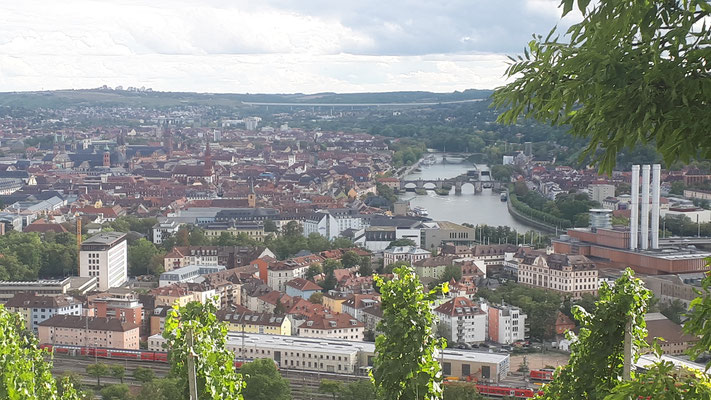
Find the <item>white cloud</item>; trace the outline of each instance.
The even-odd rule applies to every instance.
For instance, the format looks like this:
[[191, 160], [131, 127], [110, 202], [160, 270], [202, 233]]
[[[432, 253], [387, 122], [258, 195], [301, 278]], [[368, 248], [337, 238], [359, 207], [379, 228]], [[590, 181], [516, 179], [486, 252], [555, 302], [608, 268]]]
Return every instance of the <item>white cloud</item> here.
[[410, 0], [394, 0], [386, 5], [381, 1], [336, 2], [321, 0], [302, 0], [298, 2], [233, 0], [153, 0], [149, 2], [134, 0], [109, 1], [87, 0], [0, 0], [0, 91], [95, 87], [102, 85], [145, 86], [160, 90], [180, 90], [222, 92], [286, 92], [424, 90], [449, 91], [470, 88], [492, 88], [501, 84], [505, 63], [504, 53], [524, 46], [523, 34], [540, 33], [539, 26], [551, 27], [556, 18], [550, 11], [553, 0], [508, 0], [506, 6], [495, 0], [477, 2], [454, 0], [439, 4]]

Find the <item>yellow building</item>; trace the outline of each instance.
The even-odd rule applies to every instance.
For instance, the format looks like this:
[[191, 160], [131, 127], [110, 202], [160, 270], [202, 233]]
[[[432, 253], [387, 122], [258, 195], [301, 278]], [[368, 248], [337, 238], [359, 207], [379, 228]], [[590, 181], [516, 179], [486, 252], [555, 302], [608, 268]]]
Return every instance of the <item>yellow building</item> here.
[[161, 287], [152, 290], [151, 294], [155, 295], [155, 307], [161, 306], [172, 307], [176, 302], [181, 307], [192, 301], [199, 301], [194, 292], [191, 291], [185, 287], [175, 284], [167, 286]]
[[338, 297], [327, 295], [323, 295], [322, 302], [323, 306], [329, 309], [335, 313], [342, 313], [342, 304], [346, 301], [346, 297]]
[[291, 322], [287, 317], [270, 313], [260, 312], [253, 312], [240, 307], [239, 310], [233, 308], [218, 311], [217, 318], [226, 323], [229, 331], [236, 332], [257, 333], [261, 334], [282, 335], [291, 336]]
[[241, 234], [246, 234], [249, 238], [258, 242], [263, 242], [265, 235], [263, 223], [261, 221], [249, 222], [238, 222], [232, 221], [230, 222], [215, 222], [201, 226], [204, 231], [206, 236], [210, 238], [215, 238], [220, 236], [224, 232], [228, 233], [234, 236]]

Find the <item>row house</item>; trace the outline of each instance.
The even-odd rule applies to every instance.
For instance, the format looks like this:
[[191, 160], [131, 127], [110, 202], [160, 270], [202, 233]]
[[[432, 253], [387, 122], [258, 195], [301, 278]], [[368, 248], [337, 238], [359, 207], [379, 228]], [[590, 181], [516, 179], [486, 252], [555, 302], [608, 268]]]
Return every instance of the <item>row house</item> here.
[[253, 333], [290, 336], [292, 331], [291, 328], [291, 321], [286, 316], [263, 312], [253, 312], [243, 307], [235, 307], [221, 310], [216, 314], [219, 320], [225, 322], [229, 331], [244, 333]]
[[126, 349], [139, 350], [139, 334], [140, 326], [130, 321], [124, 322], [115, 318], [105, 318], [68, 315], [56, 315], [39, 324], [39, 343], [44, 344], [86, 346], [120, 349]]
[[298, 329], [298, 336], [317, 338], [332, 339], [341, 339], [345, 340], [362, 341], [364, 337], [364, 331], [365, 325], [348, 314], [341, 313], [339, 314], [334, 314], [316, 315], [309, 318]]

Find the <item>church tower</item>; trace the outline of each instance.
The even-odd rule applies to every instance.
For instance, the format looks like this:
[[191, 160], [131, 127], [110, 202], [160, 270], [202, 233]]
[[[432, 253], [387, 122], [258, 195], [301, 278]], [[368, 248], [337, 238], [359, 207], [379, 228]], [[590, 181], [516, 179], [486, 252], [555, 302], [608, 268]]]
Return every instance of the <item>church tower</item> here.
[[251, 179], [250, 182], [250, 191], [247, 198], [248, 202], [248, 206], [251, 208], [256, 208], [256, 195], [254, 189], [253, 181]]
[[111, 165], [111, 157], [109, 149], [107, 144], [107, 146], [105, 146], [103, 154], [103, 166], [106, 167], [110, 167]]
[[166, 154], [169, 158], [172, 157], [173, 145], [173, 139], [171, 130], [167, 126], [164, 128], [163, 135], [163, 143]]

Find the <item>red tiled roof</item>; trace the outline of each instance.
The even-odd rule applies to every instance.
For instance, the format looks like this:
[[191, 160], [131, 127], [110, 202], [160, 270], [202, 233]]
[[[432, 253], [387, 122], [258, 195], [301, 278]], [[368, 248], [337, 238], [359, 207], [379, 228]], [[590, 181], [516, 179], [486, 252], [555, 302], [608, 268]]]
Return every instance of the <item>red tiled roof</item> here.
[[299, 291], [321, 291], [322, 289], [321, 287], [310, 281], [302, 278], [295, 278], [285, 284]]
[[327, 330], [331, 330], [347, 328], [354, 328], [365, 327], [362, 322], [358, 321], [348, 314], [340, 313], [333, 314], [315, 315], [308, 318], [301, 328]]
[[434, 310], [437, 312], [447, 315], [451, 316], [470, 315], [485, 314], [485, 312], [480, 309], [478, 305], [471, 300], [465, 297], [455, 297], [455, 298], [441, 305]]

